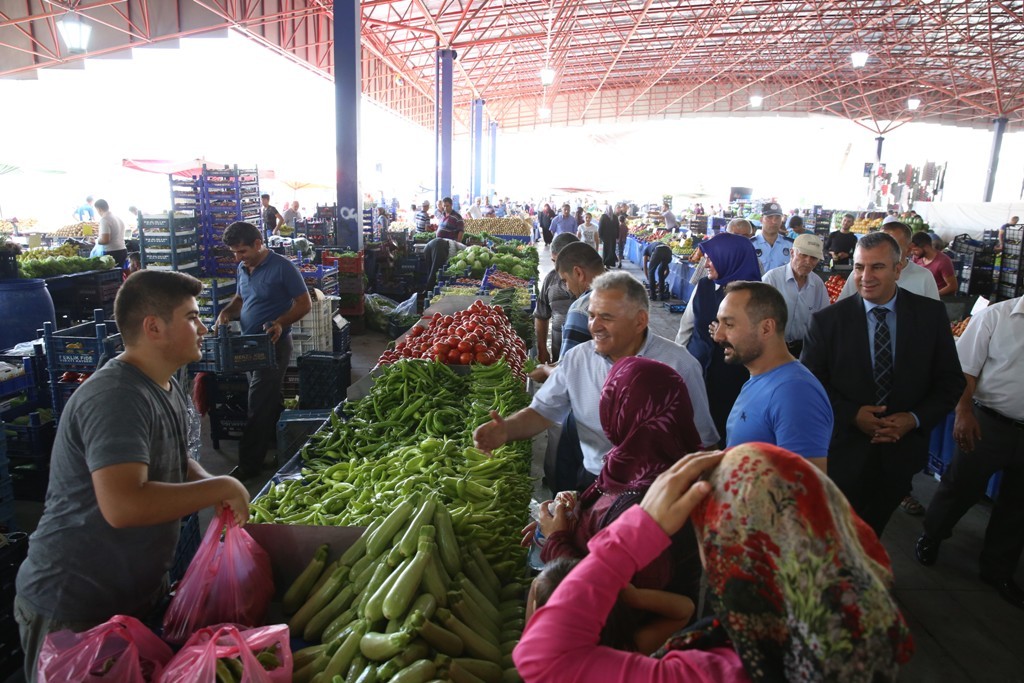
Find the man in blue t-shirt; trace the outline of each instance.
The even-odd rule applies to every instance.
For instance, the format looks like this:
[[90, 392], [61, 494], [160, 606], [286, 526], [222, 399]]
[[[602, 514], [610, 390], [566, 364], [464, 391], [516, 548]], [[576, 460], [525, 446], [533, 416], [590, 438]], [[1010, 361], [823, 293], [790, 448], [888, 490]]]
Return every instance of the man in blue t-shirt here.
[[248, 335], [268, 333], [275, 346], [276, 367], [247, 372], [249, 384], [247, 422], [239, 447], [239, 463], [238, 474], [241, 479], [248, 479], [260, 474], [267, 450], [276, 439], [276, 426], [282, 407], [282, 383], [292, 354], [291, 326], [309, 313], [312, 307], [311, 298], [301, 273], [293, 263], [283, 256], [267, 249], [257, 228], [248, 222], [235, 222], [226, 229], [223, 240], [239, 263], [237, 271], [237, 293], [230, 303], [221, 311], [216, 321], [218, 326], [227, 325], [235, 318], [240, 318], [242, 333]]
[[826, 392], [815, 376], [789, 353], [784, 337], [787, 312], [785, 299], [776, 289], [766, 283], [738, 281], [727, 285], [726, 294], [719, 308], [716, 322], [712, 324], [714, 340], [724, 347], [725, 363], [742, 364], [750, 371], [750, 379], [744, 384], [728, 418], [726, 432], [726, 447], [752, 442], [771, 443], [802, 456], [827, 472], [827, 457], [833, 429], [833, 411]]

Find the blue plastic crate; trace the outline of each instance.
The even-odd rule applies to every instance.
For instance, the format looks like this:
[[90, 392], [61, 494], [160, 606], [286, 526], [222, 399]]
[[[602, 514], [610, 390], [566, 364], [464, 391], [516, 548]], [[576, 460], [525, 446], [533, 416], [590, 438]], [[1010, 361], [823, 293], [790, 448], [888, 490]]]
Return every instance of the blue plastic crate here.
[[318, 409], [333, 408], [346, 399], [347, 389], [351, 383], [351, 353], [336, 353], [312, 351], [298, 357], [300, 409]]
[[12, 458], [24, 458], [38, 460], [48, 460], [50, 455], [56, 431], [56, 424], [52, 419], [43, 423], [41, 415], [36, 411], [28, 415], [28, 424], [16, 424], [8, 422], [3, 424], [6, 440], [6, 446], [8, 461]]
[[124, 345], [114, 320], [103, 320], [103, 311], [98, 309], [94, 313], [95, 321], [56, 331], [51, 323], [44, 323], [44, 342], [50, 371], [92, 371], [98, 368], [99, 363], [115, 356], [124, 350]]
[[332, 324], [332, 350], [336, 353], [346, 353], [350, 351], [351, 347], [351, 324], [347, 322], [342, 329], [338, 329], [336, 325]]
[[297, 453], [308, 440], [310, 435], [320, 430], [330, 418], [331, 409], [314, 409], [312, 410], [286, 410], [282, 412], [277, 424], [277, 460], [279, 464], [284, 463]]

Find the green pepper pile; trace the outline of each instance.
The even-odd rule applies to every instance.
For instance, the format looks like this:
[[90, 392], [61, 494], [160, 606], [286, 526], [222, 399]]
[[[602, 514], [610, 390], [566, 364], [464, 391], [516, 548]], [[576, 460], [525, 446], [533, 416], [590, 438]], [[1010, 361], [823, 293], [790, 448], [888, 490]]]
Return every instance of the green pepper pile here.
[[411, 496], [424, 491], [436, 491], [451, 513], [456, 534], [461, 543], [478, 545], [494, 571], [506, 581], [514, 577], [523, 566], [525, 550], [519, 546], [520, 530], [527, 519], [533, 485], [530, 477], [531, 441], [513, 442], [488, 455], [472, 447], [472, 430], [489, 420], [492, 409], [505, 416], [529, 404], [529, 396], [504, 360], [489, 366], [473, 365], [468, 375], [457, 375], [450, 367], [433, 361], [403, 360], [383, 368], [367, 398], [342, 404], [346, 421], [333, 414], [330, 425], [314, 435], [302, 451], [303, 468], [299, 477], [279, 482], [251, 503], [252, 521], [267, 523], [361, 526], [383, 517]]

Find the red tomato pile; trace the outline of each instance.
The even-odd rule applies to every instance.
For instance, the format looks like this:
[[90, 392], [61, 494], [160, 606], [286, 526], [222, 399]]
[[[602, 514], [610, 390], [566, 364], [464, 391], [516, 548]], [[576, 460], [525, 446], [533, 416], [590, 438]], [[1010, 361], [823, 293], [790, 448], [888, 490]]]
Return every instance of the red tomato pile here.
[[403, 358], [415, 358], [428, 359], [451, 365], [467, 365], [474, 363], [490, 365], [504, 357], [517, 376], [522, 377], [522, 368], [527, 358], [525, 343], [515, 332], [501, 306], [489, 306], [478, 300], [466, 310], [457, 312], [453, 315], [434, 314], [428, 327], [415, 326], [410, 329], [405, 339], [399, 342], [393, 350], [385, 351], [378, 361], [382, 365], [391, 364]]
[[834, 304], [838, 299], [846, 283], [845, 279], [838, 275], [832, 275], [825, 283], [827, 293], [829, 297], [830, 303]]

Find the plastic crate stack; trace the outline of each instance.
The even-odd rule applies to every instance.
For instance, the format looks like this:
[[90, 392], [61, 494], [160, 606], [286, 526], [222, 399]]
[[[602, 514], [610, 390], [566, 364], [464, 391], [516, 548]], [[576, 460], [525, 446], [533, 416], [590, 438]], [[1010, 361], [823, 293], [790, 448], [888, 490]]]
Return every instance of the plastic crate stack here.
[[113, 306], [116, 295], [123, 281], [123, 272], [119, 267], [104, 271], [92, 271], [46, 278], [46, 285], [53, 301], [57, 320], [70, 324], [90, 320], [94, 309], [103, 308], [109, 317], [113, 317]]
[[1005, 229], [1004, 242], [1004, 247], [999, 259], [998, 288], [998, 295], [1000, 299], [1008, 299], [1024, 295], [1024, 278], [1021, 273], [1022, 245], [1024, 241], [1024, 227], [1009, 227]]
[[351, 353], [340, 353], [313, 351], [298, 357], [300, 409], [333, 408], [346, 399], [347, 390], [351, 382]]
[[331, 296], [337, 296], [339, 293], [339, 271], [337, 266], [325, 265], [318, 265], [308, 262], [304, 263], [300, 261], [298, 265], [307, 286], [310, 290], [318, 289], [326, 295]]
[[141, 264], [143, 268], [155, 270], [169, 270], [186, 272], [196, 276], [200, 273], [199, 223], [193, 210], [181, 210], [158, 214], [143, 214], [139, 232]]
[[0, 678], [6, 679], [22, 669], [24, 656], [22, 652], [18, 625], [13, 616], [13, 604], [16, 590], [15, 581], [19, 568], [27, 556], [28, 544], [28, 535], [20, 532], [5, 533], [0, 550]]
[[834, 211], [830, 210], [823, 210], [818, 213], [815, 216], [813, 227], [815, 235], [826, 236], [831, 232], [831, 228]]
[[8, 355], [0, 356], [0, 360], [14, 367], [20, 367], [22, 371], [0, 378], [0, 470], [0, 528], [13, 529], [13, 510], [7, 503], [12, 499], [41, 500], [46, 488], [48, 469], [39, 465], [40, 460], [47, 460], [56, 430], [51, 411], [46, 361], [42, 346], [36, 344], [33, 354], [26, 356]]
[[966, 233], [955, 237], [950, 247], [951, 255], [958, 278], [958, 293], [962, 294], [983, 296], [987, 297], [991, 295], [994, 287], [994, 253], [992, 247], [987, 247], [980, 241], [973, 239]]
[[[295, 232], [299, 235], [304, 235], [309, 243], [315, 246], [325, 247], [336, 243], [336, 220], [331, 216], [320, 216], [319, 206], [317, 215], [306, 219], [300, 219], [296, 221]], [[333, 211], [332, 207], [324, 207]]]
[[[338, 312], [344, 317], [362, 316], [364, 312], [364, 297], [365, 293], [362, 286], [364, 270], [364, 256], [362, 252], [355, 256], [333, 256], [325, 252], [322, 257], [323, 266], [336, 267], [339, 286], [339, 307]], [[347, 281], [346, 289], [354, 291], [340, 291], [341, 280]], [[359, 283], [358, 288], [352, 281], [353, 279]]]
[[213, 330], [213, 325], [222, 308], [232, 300], [237, 290], [237, 280], [230, 278], [203, 278], [203, 289], [198, 298], [199, 310], [202, 321], [209, 329]]
[[235, 277], [237, 267], [233, 256], [222, 240], [225, 229], [234, 221], [246, 221], [260, 228], [261, 224], [258, 173], [257, 169], [240, 169], [236, 166], [219, 170], [209, 168], [204, 165], [201, 177], [196, 180], [199, 197], [199, 215], [202, 234], [200, 242], [200, 253], [203, 272], [210, 277]]
[[220, 449], [220, 440], [240, 440], [247, 420], [248, 396], [249, 383], [246, 374], [213, 374], [207, 378], [207, 388], [210, 408], [209, 412], [211, 441], [214, 449]]
[[298, 365], [298, 359], [305, 354], [313, 351], [330, 352], [333, 346], [332, 327], [332, 299], [325, 297], [313, 297], [311, 312], [293, 325], [291, 332], [293, 348], [289, 367], [294, 367]]

